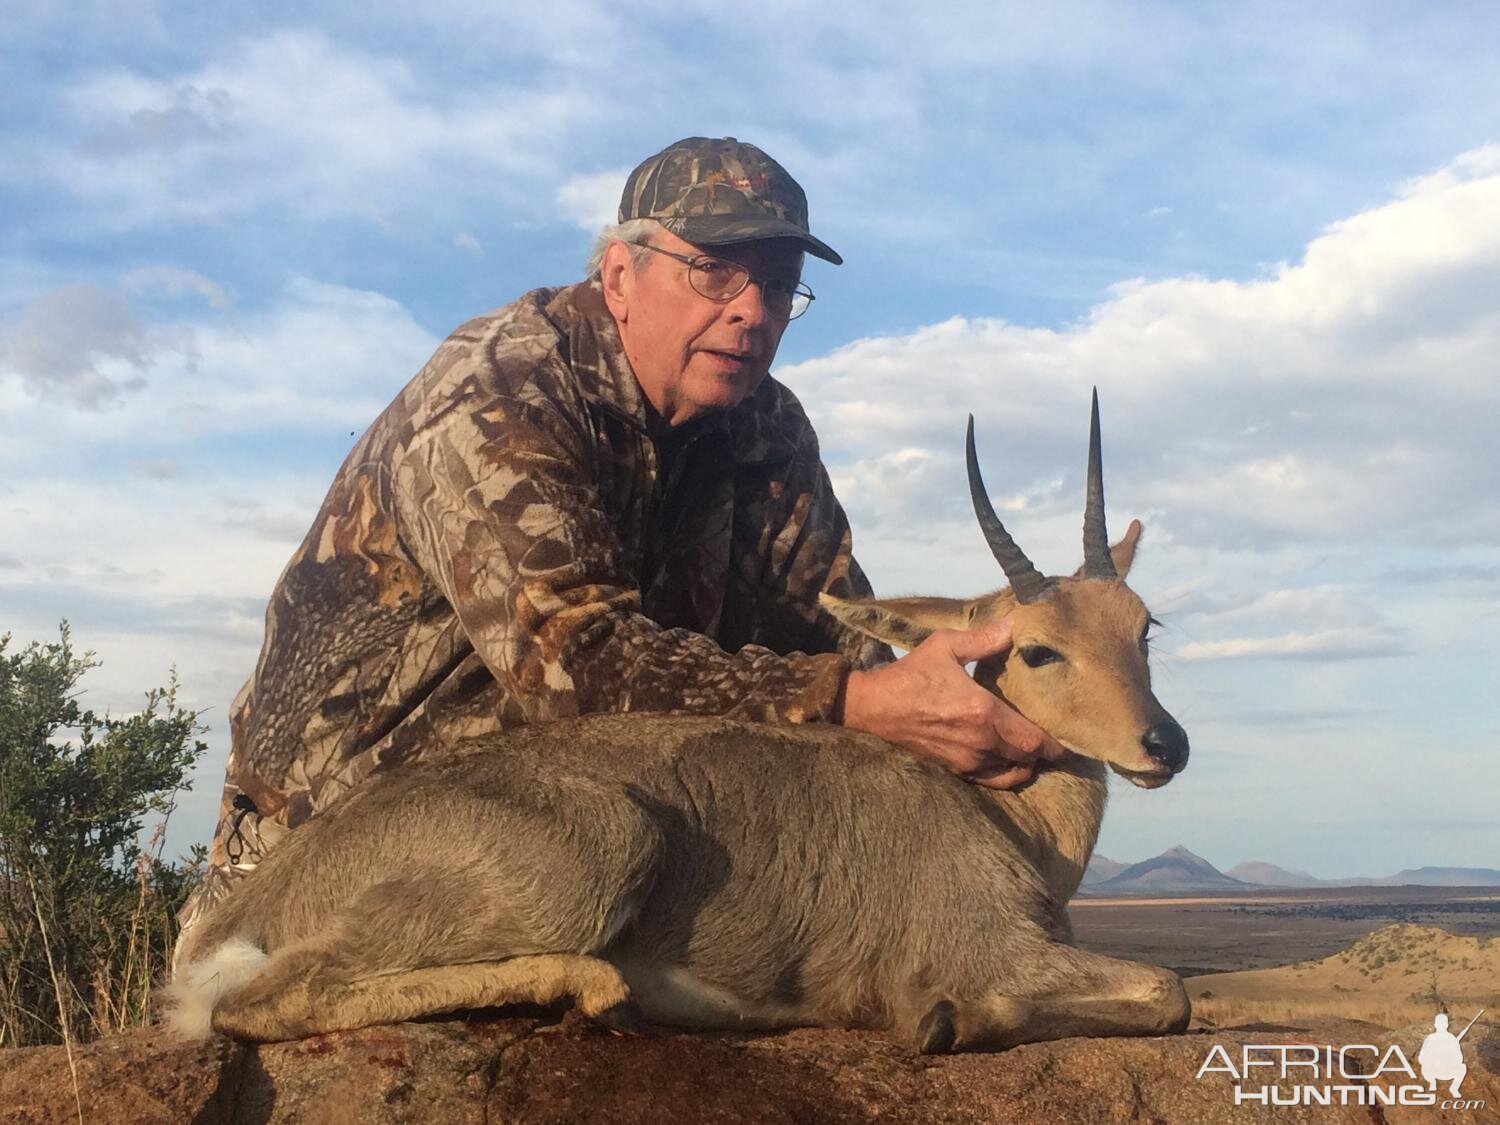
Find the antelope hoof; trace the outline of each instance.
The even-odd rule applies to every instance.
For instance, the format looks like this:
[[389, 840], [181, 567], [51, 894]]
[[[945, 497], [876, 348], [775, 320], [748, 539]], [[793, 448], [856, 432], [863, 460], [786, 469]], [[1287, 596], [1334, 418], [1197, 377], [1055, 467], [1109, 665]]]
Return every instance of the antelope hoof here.
[[644, 1035], [650, 1032], [651, 1028], [642, 1015], [639, 1008], [632, 999], [626, 998], [611, 1005], [591, 1017], [594, 1023], [614, 1033], [624, 1035]]
[[957, 1037], [957, 1007], [950, 1001], [944, 1000], [933, 1006], [920, 1021], [917, 1030], [918, 1050], [924, 1054], [947, 1054], [953, 1050]]

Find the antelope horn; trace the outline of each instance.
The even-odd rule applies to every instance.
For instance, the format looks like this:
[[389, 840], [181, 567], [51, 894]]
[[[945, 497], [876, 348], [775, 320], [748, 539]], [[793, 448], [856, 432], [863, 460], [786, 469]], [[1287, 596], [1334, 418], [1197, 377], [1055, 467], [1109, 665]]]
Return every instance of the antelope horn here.
[[971, 496], [977, 518], [989, 547], [1009, 580], [1018, 603], [1025, 604], [1035, 600], [1045, 587], [1047, 581], [1035, 568], [1004, 528], [990, 501], [978, 466], [974, 436], [974, 419], [969, 415], [966, 437], [966, 454], [968, 478]]
[[1110, 553], [1106, 527], [1102, 478], [1100, 431], [1097, 388], [1093, 390], [1086, 490], [1086, 504], [1083, 529], [1084, 563], [1082, 573], [1084, 577], [1101, 578], [1119, 578]]

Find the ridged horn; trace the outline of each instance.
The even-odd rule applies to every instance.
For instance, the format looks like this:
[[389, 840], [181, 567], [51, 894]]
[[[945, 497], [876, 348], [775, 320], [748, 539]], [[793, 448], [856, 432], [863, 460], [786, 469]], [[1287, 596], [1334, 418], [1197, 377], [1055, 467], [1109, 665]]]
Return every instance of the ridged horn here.
[[985, 536], [986, 541], [1009, 581], [1018, 603], [1025, 604], [1035, 600], [1045, 588], [1046, 580], [1036, 569], [1004, 528], [990, 501], [979, 469], [975, 447], [973, 415], [969, 415], [966, 438], [966, 456], [969, 487], [976, 516]]
[[1119, 578], [1110, 551], [1106, 527], [1102, 478], [1100, 429], [1097, 387], [1093, 389], [1083, 534], [1084, 562], [1082, 573], [1084, 577], [1101, 578]]

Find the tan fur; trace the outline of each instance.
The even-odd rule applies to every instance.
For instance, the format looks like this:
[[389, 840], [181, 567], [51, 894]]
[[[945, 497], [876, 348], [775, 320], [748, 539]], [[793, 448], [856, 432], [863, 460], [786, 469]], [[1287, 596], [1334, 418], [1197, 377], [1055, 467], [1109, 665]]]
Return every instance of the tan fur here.
[[1152, 694], [1146, 648], [1141, 644], [1150, 616], [1144, 604], [1123, 582], [1137, 551], [1142, 528], [1136, 519], [1111, 552], [1120, 580], [1058, 578], [1046, 598], [1019, 606], [1009, 588], [973, 599], [907, 598], [859, 602], [821, 595], [823, 607], [849, 625], [898, 646], [912, 648], [940, 629], [977, 627], [1011, 615], [1014, 655], [1029, 645], [1042, 645], [1064, 654], [1068, 659], [1048, 669], [1028, 669], [1013, 655], [1000, 666], [982, 662], [975, 676], [1035, 723], [1071, 749], [1131, 772], [1151, 771], [1155, 765], [1143, 753], [1138, 733], [1170, 716]]
[[297, 959], [283, 958], [251, 986], [241, 988], [214, 1008], [213, 1029], [235, 1037], [253, 1040], [276, 1040], [406, 1020], [452, 1010], [517, 1003], [547, 1004], [570, 997], [587, 1016], [598, 1016], [628, 999], [628, 990], [616, 967], [590, 956], [557, 954], [514, 957], [497, 963], [455, 964], [341, 981], [334, 988], [300, 974]]

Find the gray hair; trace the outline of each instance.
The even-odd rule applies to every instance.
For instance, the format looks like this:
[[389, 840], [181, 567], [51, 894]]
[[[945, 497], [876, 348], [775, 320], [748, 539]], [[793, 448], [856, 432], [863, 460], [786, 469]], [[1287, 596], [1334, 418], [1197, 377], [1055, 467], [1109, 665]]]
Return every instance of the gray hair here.
[[658, 220], [647, 218], [637, 218], [603, 228], [596, 237], [586, 268], [586, 278], [591, 279], [600, 275], [604, 254], [612, 242], [621, 242], [630, 247], [632, 265], [639, 269], [650, 253], [642, 248], [656, 232], [665, 229]]

